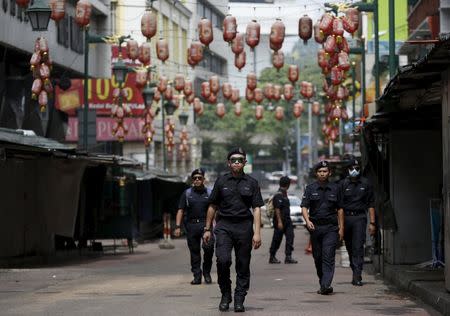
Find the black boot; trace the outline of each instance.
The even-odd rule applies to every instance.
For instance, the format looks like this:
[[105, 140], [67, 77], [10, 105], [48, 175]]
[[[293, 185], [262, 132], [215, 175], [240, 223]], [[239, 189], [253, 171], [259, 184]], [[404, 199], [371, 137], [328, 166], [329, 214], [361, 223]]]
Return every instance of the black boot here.
[[230, 292], [225, 294], [222, 294], [222, 297], [219, 306], [219, 311], [228, 311], [229, 309], [229, 305], [232, 301]]
[[271, 254], [269, 261], [270, 264], [279, 264], [282, 262], [280, 261], [273, 255], [274, 256], [272, 256]]
[[290, 256], [286, 256], [285, 259], [284, 263], [287, 264], [296, 264], [299, 262]]
[[245, 312], [245, 308], [243, 304], [245, 299], [244, 297], [239, 296], [235, 296], [234, 303], [234, 311], [237, 312]]
[[362, 281], [362, 277], [360, 276], [358, 276], [354, 275], [352, 279], [352, 285], [357, 286], [361, 286], [363, 285]]
[[194, 276], [194, 278], [191, 282], [191, 285], [197, 285], [202, 283], [201, 276], [201, 275], [199, 276]]
[[210, 273], [204, 273], [204, 279], [206, 284], [210, 284], [212, 283], [212, 279]]
[[333, 293], [333, 289], [330, 285], [330, 287], [321, 287], [317, 292], [317, 294], [325, 295], [329, 295], [329, 294]]

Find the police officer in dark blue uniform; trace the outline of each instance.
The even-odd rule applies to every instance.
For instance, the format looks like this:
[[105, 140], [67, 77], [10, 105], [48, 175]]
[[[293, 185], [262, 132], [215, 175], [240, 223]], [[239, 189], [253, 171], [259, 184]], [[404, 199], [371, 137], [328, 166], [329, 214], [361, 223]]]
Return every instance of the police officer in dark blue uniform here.
[[270, 251], [269, 263], [274, 264], [279, 264], [280, 262], [276, 257], [276, 253], [282, 243], [283, 233], [286, 237], [285, 254], [285, 264], [294, 264], [299, 263], [292, 256], [294, 240], [294, 227], [290, 215], [290, 203], [287, 192], [291, 183], [290, 177], [284, 176], [279, 179], [279, 191], [274, 195], [272, 200], [275, 211], [273, 224], [274, 230]]
[[312, 252], [318, 277], [319, 277], [320, 288], [317, 293], [323, 295], [327, 295], [333, 292], [331, 285], [333, 279], [335, 268], [335, 252], [339, 240], [342, 240], [344, 232], [344, 221], [341, 192], [338, 184], [329, 182], [328, 179], [331, 174], [330, 168], [327, 161], [322, 161], [315, 165], [313, 169], [316, 175], [317, 180], [306, 187], [301, 204], [302, 210], [302, 214], [305, 220], [307, 228], [311, 234]]
[[212, 265], [212, 259], [214, 252], [214, 238], [211, 238], [208, 243], [202, 242], [203, 230], [205, 226], [207, 210], [209, 205], [209, 190], [204, 185], [204, 178], [205, 172], [201, 169], [196, 169], [191, 173], [192, 187], [184, 191], [180, 198], [179, 207], [176, 218], [176, 228], [174, 234], [178, 238], [181, 233], [181, 223], [184, 215], [184, 224], [186, 231], [187, 242], [190, 252], [191, 264], [191, 268], [194, 278], [191, 282], [192, 285], [201, 284], [202, 280], [201, 257], [201, 247], [204, 251], [203, 262], [203, 275], [206, 283], [210, 284], [212, 281], [210, 273]]
[[345, 219], [344, 241], [350, 258], [350, 265], [353, 271], [352, 284], [356, 286], [363, 286], [361, 274], [363, 269], [364, 257], [364, 244], [366, 239], [367, 219], [367, 212], [368, 210], [370, 220], [369, 227], [369, 234], [373, 236], [376, 232], [375, 213], [374, 203], [375, 203], [373, 188], [368, 179], [361, 176], [360, 164], [358, 160], [353, 158], [348, 165], [348, 177], [340, 181], [343, 199], [343, 207]]
[[234, 293], [234, 312], [245, 312], [243, 304], [250, 284], [250, 262], [252, 246], [257, 250], [261, 245], [261, 237], [260, 232], [261, 222], [260, 207], [264, 205], [258, 181], [242, 172], [246, 161], [246, 152], [241, 148], [235, 148], [229, 152], [227, 158], [230, 171], [217, 179], [210, 196], [210, 205], [208, 209], [207, 219], [205, 227], [204, 240], [208, 241], [211, 237], [211, 226], [217, 209], [216, 225], [214, 232], [216, 240], [216, 250], [218, 281], [222, 296], [219, 306], [219, 311], [227, 311], [232, 300], [231, 291], [230, 269], [232, 262], [232, 251], [234, 247], [236, 262], [236, 287]]

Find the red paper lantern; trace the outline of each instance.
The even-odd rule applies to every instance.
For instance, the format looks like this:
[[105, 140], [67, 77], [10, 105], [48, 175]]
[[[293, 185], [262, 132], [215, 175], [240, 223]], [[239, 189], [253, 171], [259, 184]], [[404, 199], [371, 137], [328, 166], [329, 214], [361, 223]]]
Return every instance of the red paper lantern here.
[[35, 78], [32, 84], [31, 92], [32, 90], [32, 98], [35, 99], [36, 99], [42, 89], [43, 85], [43, 83], [41, 79], [39, 78]]
[[346, 52], [348, 54], [350, 50], [349, 44], [348, 43], [345, 37], [343, 37], [340, 42], [339, 44], [338, 42], [338, 49], [340, 49], [342, 51]]
[[17, 5], [21, 7], [26, 8], [29, 4], [30, 0], [16, 0]]
[[39, 68], [39, 72], [41, 79], [46, 79], [50, 77], [50, 68], [44, 63], [42, 63]]
[[274, 50], [272, 51], [277, 51], [281, 49], [282, 48], [282, 44], [277, 45], [272, 43], [270, 43], [270, 49]]
[[294, 94], [294, 88], [292, 84], [285, 84], [284, 87], [284, 96], [285, 100], [289, 101], [293, 98]]
[[146, 65], [150, 64], [151, 60], [151, 47], [150, 43], [144, 42], [139, 48], [139, 60], [142, 64]]
[[232, 89], [231, 101], [234, 103], [238, 102], [240, 99], [240, 93], [239, 89], [235, 88]]
[[164, 76], [160, 76], [158, 84], [158, 88], [159, 92], [163, 93], [167, 89], [168, 83], [168, 81], [166, 77]]
[[232, 85], [230, 83], [226, 82], [227, 83], [223, 83], [222, 88], [222, 93], [225, 99], [230, 99], [232, 95]]
[[195, 98], [195, 94], [193, 93], [190, 94], [186, 96], [186, 101], [188, 104], [192, 104]]
[[49, 49], [48, 42], [46, 38], [44, 37], [38, 37], [35, 44], [37, 47], [37, 52], [39, 52], [43, 55], [42, 53], [48, 53]]
[[231, 46], [232, 52], [236, 55], [242, 53], [244, 50], [244, 35], [245, 34], [237, 32], [235, 37], [232, 41], [232, 45]]
[[207, 100], [209, 102], [207, 103], [213, 104], [217, 102], [217, 95], [216, 95], [212, 93], [211, 92]]
[[353, 34], [359, 27], [359, 13], [358, 9], [354, 8], [348, 8], [346, 11], [346, 15], [343, 19], [344, 28], [348, 33]]
[[288, 69], [288, 77], [289, 81], [293, 84], [295, 84], [296, 80], [297, 82], [299, 78], [299, 67], [296, 65], [290, 65]]
[[303, 110], [303, 103], [296, 102], [293, 106], [293, 114], [295, 118], [297, 118], [301, 117]]
[[257, 107], [256, 105], [255, 112], [255, 116], [256, 120], [261, 120], [263, 117], [264, 111], [264, 107], [262, 105], [258, 105]]
[[189, 65], [193, 68], [197, 65], [197, 64], [198, 63], [193, 60], [192, 59], [190, 53], [190, 48], [188, 48], [187, 51], [187, 61]]
[[264, 97], [263, 92], [261, 88], [255, 88], [255, 90], [253, 90], [254, 100], [256, 102], [259, 104], [263, 101]]
[[146, 69], [141, 68], [136, 70], [135, 69], [136, 75], [136, 85], [138, 88], [142, 88], [146, 85], [147, 81], [147, 74], [148, 74]]
[[223, 38], [225, 42], [230, 42], [236, 37], [237, 29], [237, 22], [235, 17], [229, 14], [224, 18], [223, 25]]
[[245, 66], [246, 62], [246, 53], [247, 52], [243, 51], [239, 54], [235, 55], [235, 67], [239, 69], [239, 71]]
[[196, 99], [195, 97], [193, 102], [194, 108], [194, 110], [196, 113], [201, 115], [203, 112], [203, 104], [197, 96]]
[[338, 100], [343, 100], [345, 97], [345, 91], [343, 86], [340, 86], [337, 88], [336, 97]]
[[[273, 25], [271, 26], [270, 39], [269, 37], [270, 43], [272, 46], [276, 48], [280, 47], [280, 49], [283, 43], [285, 35], [285, 26], [281, 19], [277, 18]], [[274, 50], [277, 51], [278, 49]]]
[[63, 19], [65, 15], [65, 0], [50, 0], [49, 3], [49, 5], [51, 9], [51, 14], [50, 18], [57, 22]]
[[342, 84], [341, 83], [343, 79], [343, 72], [340, 68], [336, 67], [333, 67], [331, 70], [331, 80], [332, 84], [336, 86], [340, 84]]
[[339, 120], [341, 117], [341, 110], [339, 106], [336, 106], [331, 112], [331, 116], [330, 114], [331, 119], [335, 120]]
[[48, 93], [44, 90], [42, 90], [39, 94], [38, 98], [38, 102], [40, 106], [41, 111], [45, 111], [44, 110], [48, 103]]
[[253, 101], [254, 99], [254, 90], [252, 90], [248, 88], [246, 88], [246, 99], [249, 103]]
[[44, 82], [44, 90], [49, 94], [53, 93], [54, 90], [53, 85], [49, 79], [46, 79]]
[[328, 13], [324, 13], [326, 14], [323, 14], [321, 19], [319, 23], [319, 27], [322, 32], [326, 35], [331, 34], [331, 33], [333, 29], [333, 24], [334, 16]]
[[203, 46], [200, 42], [196, 41], [195, 41], [191, 43], [188, 56], [196, 63], [200, 62], [203, 58]]
[[343, 51], [341, 51], [338, 55], [338, 66], [341, 70], [346, 71], [350, 69], [350, 65], [349, 58], [347, 53]]
[[342, 108], [341, 111], [341, 117], [344, 121], [348, 121], [349, 117], [347, 110], [344, 108]]
[[273, 84], [269, 83], [267, 83], [264, 88], [264, 95], [267, 99], [271, 100], [273, 97], [273, 92], [274, 94], [273, 88]]
[[306, 44], [308, 40], [312, 37], [312, 32], [313, 28], [312, 24], [312, 20], [309, 16], [305, 14], [304, 16], [299, 19], [298, 28], [298, 34], [300, 38], [304, 41], [304, 44]]
[[77, 3], [76, 7], [75, 18], [75, 22], [81, 27], [87, 26], [90, 22], [90, 18], [92, 9], [92, 6], [88, 0], [79, 0]]
[[180, 92], [184, 89], [185, 83], [184, 75], [180, 73], [179, 73], [175, 75], [174, 82], [174, 88], [179, 92]]
[[242, 113], [242, 106], [240, 102], [236, 102], [238, 103], [234, 104], [234, 113], [236, 116], [240, 116]]
[[135, 60], [139, 57], [139, 45], [137, 41], [132, 39], [128, 41], [127, 42], [127, 54], [130, 59], [134, 61]]
[[284, 118], [284, 108], [280, 106], [277, 106], [275, 110], [275, 118], [279, 121], [283, 120]]
[[324, 34], [320, 29], [320, 23], [318, 22], [314, 25], [313, 30], [314, 28], [314, 38], [316, 42], [320, 44], [324, 43], [325, 39], [325, 35]]
[[281, 97], [282, 91], [282, 86], [277, 84], [273, 86], [273, 94], [272, 98], [276, 101], [279, 101]]
[[337, 90], [334, 85], [330, 85], [326, 93], [327, 97], [331, 100], [335, 100], [337, 95]]
[[246, 41], [247, 45], [251, 47], [253, 49], [259, 44], [260, 38], [260, 25], [256, 20], [252, 20], [247, 26], [246, 31]]
[[164, 63], [169, 57], [169, 48], [168, 43], [166, 39], [160, 38], [156, 44], [156, 48], [157, 58], [161, 60]]
[[[344, 33], [344, 29], [342, 19], [340, 18], [335, 18], [333, 21], [333, 35], [335, 35], [337, 37], [342, 37]], [[337, 40], [340, 41], [340, 39]]]
[[312, 114], [318, 116], [320, 113], [320, 105], [318, 101], [314, 101], [312, 104], [311, 110], [312, 108]]
[[35, 51], [32, 55], [32, 56], [30, 60], [30, 64], [31, 66], [35, 66], [39, 65], [39, 64], [41, 61], [41, 57], [40, 53], [36, 52]]
[[165, 91], [164, 92], [164, 96], [166, 100], [172, 100], [173, 98], [173, 89], [171, 85], [167, 85], [167, 87]]
[[183, 91], [185, 96], [189, 96], [193, 94], [193, 85], [191, 81], [190, 80], [186, 80], [184, 84], [184, 86]]
[[272, 62], [274, 67], [278, 70], [284, 66], [284, 53], [281, 51], [277, 51], [273, 53], [272, 58]]
[[218, 76], [216, 75], [212, 75], [209, 80], [210, 90], [212, 93], [216, 94], [218, 93], [220, 89], [220, 85]]
[[256, 88], [257, 84], [257, 77], [255, 73], [251, 72], [248, 74], [247, 75], [247, 88], [251, 90], [254, 90]]
[[213, 35], [212, 22], [205, 18], [203, 18], [199, 21], [198, 26], [199, 38], [200, 42], [206, 46], [208, 46], [213, 40]]
[[337, 46], [336, 45], [336, 40], [335, 36], [328, 36], [324, 44], [323, 45], [325, 51], [330, 54], [334, 54]]
[[216, 114], [219, 118], [223, 118], [223, 117], [226, 113], [225, 109], [225, 105], [222, 103], [218, 103], [216, 106]]
[[317, 53], [318, 63], [319, 67], [324, 68], [328, 66], [327, 54], [324, 49], [319, 49]]
[[206, 81], [201, 83], [201, 96], [206, 99], [208, 99], [211, 93], [210, 86], [209, 82]]
[[146, 10], [143, 15], [141, 19], [141, 34], [149, 40], [156, 34], [157, 30], [157, 14], [154, 12], [150, 10]]

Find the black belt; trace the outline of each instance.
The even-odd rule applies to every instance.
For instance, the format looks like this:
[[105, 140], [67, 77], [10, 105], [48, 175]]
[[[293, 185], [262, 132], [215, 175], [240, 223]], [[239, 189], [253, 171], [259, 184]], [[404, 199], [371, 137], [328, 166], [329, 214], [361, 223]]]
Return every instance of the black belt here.
[[204, 222], [207, 220], [204, 218], [197, 218], [193, 219], [189, 219], [188, 222], [191, 223], [199, 223]]
[[348, 210], [344, 211], [344, 213], [346, 216], [356, 216], [365, 214], [365, 211], [363, 210], [351, 211]]
[[338, 223], [337, 218], [322, 218], [320, 219], [311, 219], [311, 222], [315, 225], [330, 225], [328, 224], [337, 225]]

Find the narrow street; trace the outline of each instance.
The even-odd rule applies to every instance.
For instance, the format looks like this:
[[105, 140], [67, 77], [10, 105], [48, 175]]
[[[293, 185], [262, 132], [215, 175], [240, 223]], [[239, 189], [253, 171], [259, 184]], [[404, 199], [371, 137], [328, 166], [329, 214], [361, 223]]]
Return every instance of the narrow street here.
[[[88, 259], [55, 267], [0, 270], [0, 315], [213, 315], [220, 314], [217, 309], [220, 298], [219, 290], [215, 281], [210, 285], [192, 286], [187, 247], [184, 239], [174, 240], [175, 250], [161, 250], [156, 242], [138, 246], [133, 255], [120, 251], [116, 254], [107, 254], [95, 259]], [[349, 268], [337, 267], [333, 286], [336, 292], [328, 297], [316, 294], [318, 284], [311, 256], [305, 255], [303, 251], [307, 238], [303, 227], [299, 227], [295, 230], [296, 236], [296, 247], [294, 254], [299, 261], [298, 265], [271, 265], [267, 263], [272, 230], [267, 228], [263, 229], [263, 247], [253, 252], [251, 288], [246, 301], [247, 315], [438, 315], [437, 313], [414, 299], [387, 286], [371, 275], [364, 275], [365, 285], [361, 288], [350, 285], [351, 273]], [[283, 250], [277, 254], [279, 259], [284, 259]], [[213, 281], [217, 278], [213, 267]]]

